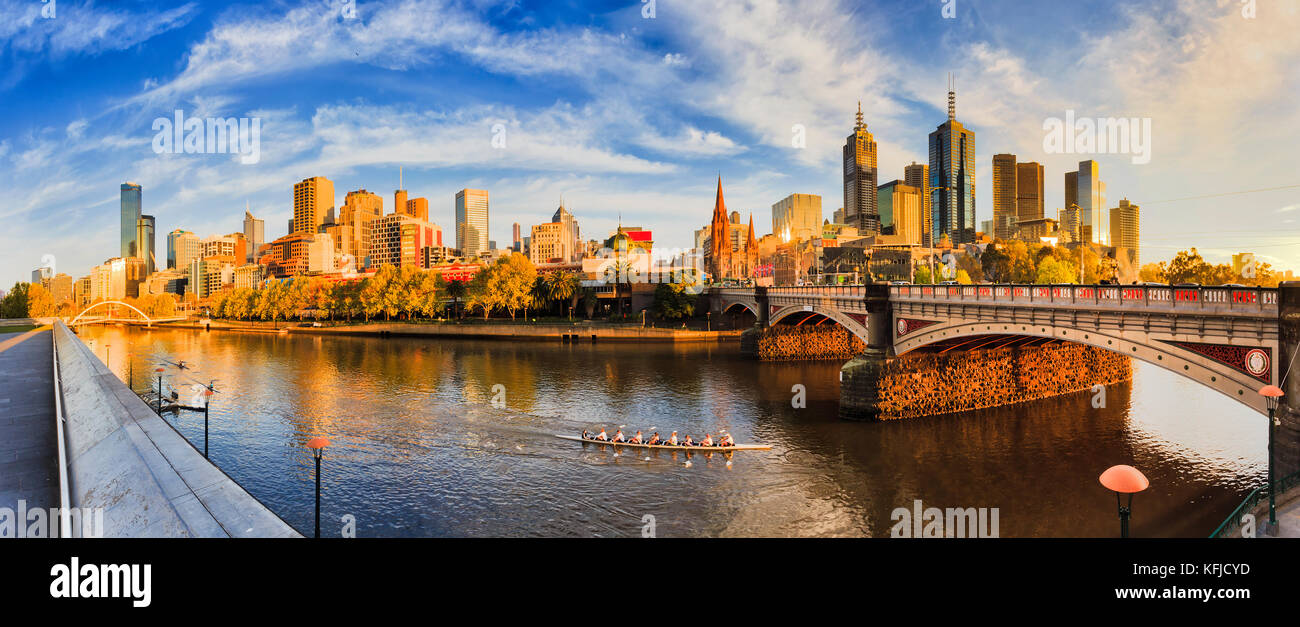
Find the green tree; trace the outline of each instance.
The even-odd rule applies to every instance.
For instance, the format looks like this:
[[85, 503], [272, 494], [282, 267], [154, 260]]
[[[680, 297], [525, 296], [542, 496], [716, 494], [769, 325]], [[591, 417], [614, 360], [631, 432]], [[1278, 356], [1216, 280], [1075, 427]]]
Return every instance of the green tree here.
[[959, 269], [955, 280], [960, 284], [966, 284], [968, 285], [973, 283], [972, 279], [968, 272], [964, 269]]
[[492, 289], [499, 293], [498, 299], [501, 304], [510, 314], [513, 321], [517, 311], [527, 306], [532, 295], [532, 289], [536, 279], [536, 268], [529, 259], [520, 253], [513, 253], [497, 263], [498, 270], [493, 277]]
[[1072, 283], [1075, 282], [1076, 277], [1071, 266], [1067, 262], [1063, 262], [1050, 255], [1042, 260], [1038, 266], [1038, 272], [1035, 283], [1042, 284]]
[[445, 282], [445, 290], [447, 295], [453, 299], [452, 311], [453, 315], [459, 317], [459, 302], [468, 295], [468, 282], [463, 280], [450, 280]]
[[688, 293], [685, 285], [677, 283], [658, 283], [655, 290], [653, 307], [657, 316], [664, 319], [674, 319], [688, 318], [694, 315], [698, 295]]
[[932, 284], [933, 281], [928, 264], [918, 266], [915, 271], [913, 280], [915, 284]]
[[5, 318], [27, 318], [29, 309], [28, 298], [30, 284], [25, 282], [17, 282], [6, 295], [0, 306], [3, 311], [0, 314]]

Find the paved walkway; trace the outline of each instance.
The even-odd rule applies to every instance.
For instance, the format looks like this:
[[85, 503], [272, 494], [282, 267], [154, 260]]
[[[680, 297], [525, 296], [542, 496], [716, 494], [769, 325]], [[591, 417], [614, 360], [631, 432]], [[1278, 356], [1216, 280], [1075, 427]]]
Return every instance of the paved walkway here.
[[56, 425], [54, 421], [54, 409], [51, 332], [48, 328], [20, 333], [0, 333], [0, 507], [18, 511], [18, 502], [24, 499], [26, 508], [57, 508], [59, 504], [59, 491]]

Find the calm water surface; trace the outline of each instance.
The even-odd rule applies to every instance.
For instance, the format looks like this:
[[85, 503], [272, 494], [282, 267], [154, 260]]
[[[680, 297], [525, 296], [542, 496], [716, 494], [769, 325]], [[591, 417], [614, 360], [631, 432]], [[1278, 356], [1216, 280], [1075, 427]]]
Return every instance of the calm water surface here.
[[[357, 536], [640, 536], [645, 515], [653, 515], [658, 536], [888, 536], [892, 511], [921, 499], [926, 507], [999, 507], [1001, 536], [1114, 536], [1118, 529], [1114, 497], [1096, 482], [1101, 471], [1113, 464], [1130, 463], [1148, 475], [1152, 488], [1135, 499], [1133, 533], [1142, 536], [1206, 536], [1266, 474], [1266, 419], [1224, 396], [1162, 369], [1135, 360], [1133, 383], [1108, 389], [1106, 409], [1093, 409], [1088, 392], [1003, 408], [888, 423], [848, 423], [837, 418], [839, 362], [759, 363], [740, 357], [737, 345], [574, 344], [446, 339], [328, 337], [92, 327], [81, 336], [125, 381], [130, 366], [137, 389], [161, 360], [185, 360], [188, 371], [168, 367], [163, 386], [187, 396], [195, 382], [217, 381], [210, 423], [212, 460], [298, 530], [311, 534], [313, 519], [313, 461], [303, 443], [317, 434], [332, 440], [324, 461], [322, 535], [339, 534], [345, 514], [355, 516]], [[727, 428], [739, 442], [771, 443], [773, 450], [719, 455], [614, 450], [553, 438], [596, 426], [701, 434]], [[164, 414], [200, 450], [204, 439], [202, 413]], [[798, 383], [807, 388], [807, 408], [792, 409], [791, 388]], [[498, 383], [505, 388], [506, 410], [489, 404]]]

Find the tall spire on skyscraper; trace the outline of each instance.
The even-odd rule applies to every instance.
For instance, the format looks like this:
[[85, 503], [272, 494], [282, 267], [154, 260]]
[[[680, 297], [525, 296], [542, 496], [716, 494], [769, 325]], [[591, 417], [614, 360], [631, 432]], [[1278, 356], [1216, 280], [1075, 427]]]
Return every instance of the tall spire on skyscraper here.
[[863, 115], [861, 106], [861, 102], [859, 99], [858, 104], [858, 108], [856, 116], [856, 121], [855, 130], [861, 130], [867, 128], [863, 120]]
[[953, 74], [949, 73], [948, 105], [948, 120], [955, 120], [955, 78]]

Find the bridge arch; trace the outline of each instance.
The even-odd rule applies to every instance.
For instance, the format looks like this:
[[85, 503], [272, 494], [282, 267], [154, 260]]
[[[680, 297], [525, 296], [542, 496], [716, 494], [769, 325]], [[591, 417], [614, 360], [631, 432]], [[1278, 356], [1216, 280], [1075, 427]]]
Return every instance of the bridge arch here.
[[75, 317], [69, 325], [72, 326], [83, 316], [90, 311], [102, 305], [123, 305], [139, 314], [146, 322], [152, 322], [152, 319], [142, 311], [130, 304], [120, 301], [102, 301], [92, 305], [84, 310]]
[[860, 321], [852, 316], [841, 311], [812, 305], [791, 305], [773, 311], [769, 319], [769, 326], [774, 326], [782, 320], [796, 314], [805, 313], [817, 315], [837, 323], [845, 328], [865, 343], [870, 343], [865, 317]]
[[[1008, 336], [1035, 337], [1081, 344], [1110, 351], [1150, 363], [1193, 380], [1236, 400], [1262, 414], [1268, 413], [1264, 400], [1256, 391], [1262, 386], [1278, 380], [1278, 368], [1272, 356], [1276, 354], [1276, 342], [1261, 341], [1256, 345], [1235, 346], [1241, 354], [1264, 360], [1252, 363], [1264, 370], [1252, 377], [1245, 362], [1240, 369], [1186, 347], [1197, 343], [1144, 337], [1138, 337], [1138, 333], [1107, 329], [1085, 329], [1058, 323], [1022, 321], [964, 321], [952, 324], [930, 323], [916, 330], [908, 329], [909, 322], [915, 327], [917, 321], [899, 318], [895, 325], [895, 354], [902, 355], [918, 349], [942, 343], [951, 343], [953, 349], [962, 346], [979, 347], [979, 337]], [[1250, 355], [1257, 349], [1264, 356]]]

